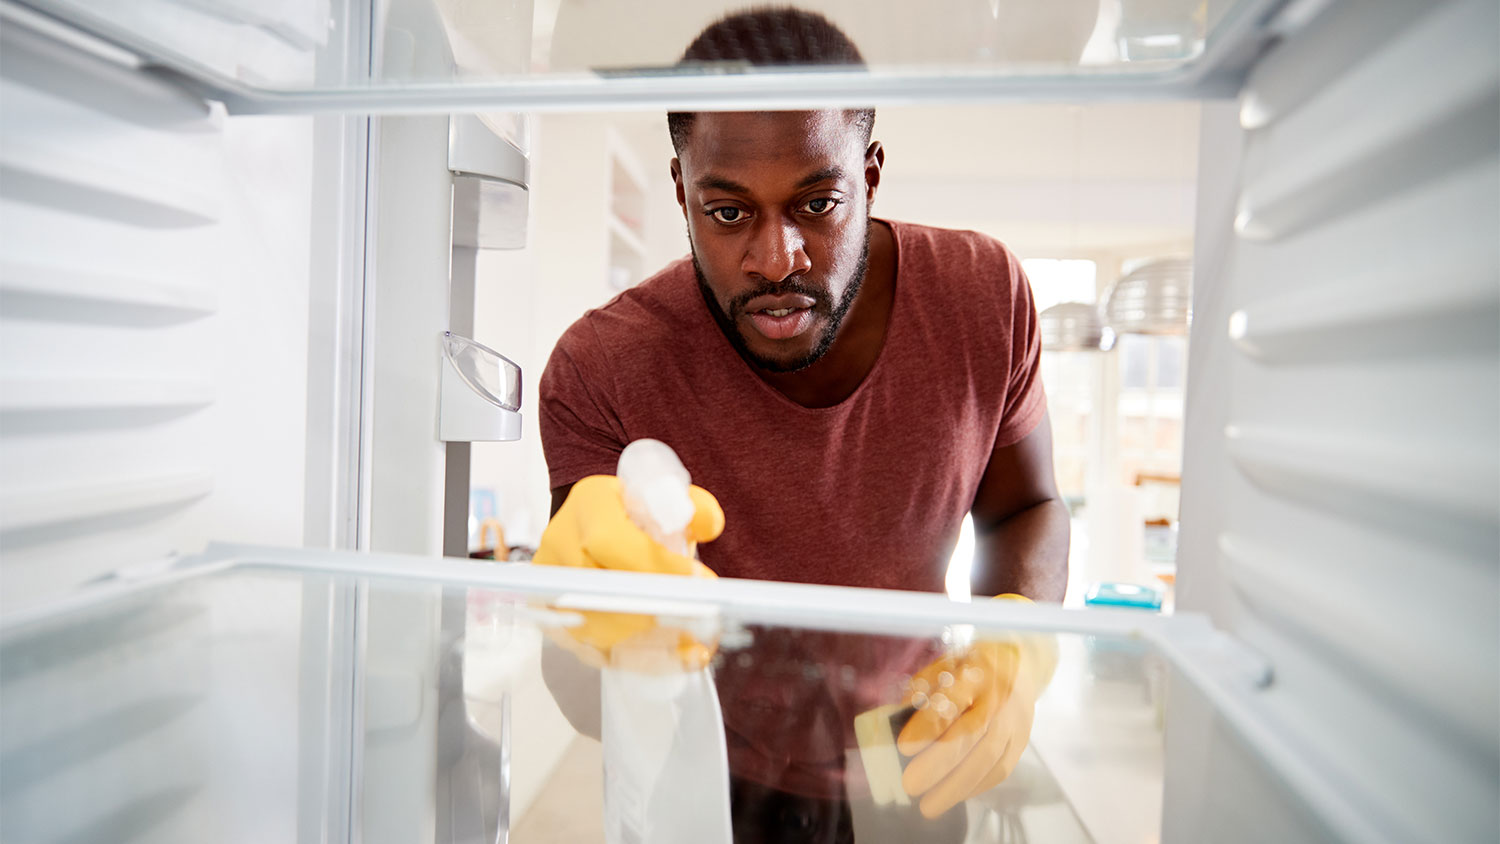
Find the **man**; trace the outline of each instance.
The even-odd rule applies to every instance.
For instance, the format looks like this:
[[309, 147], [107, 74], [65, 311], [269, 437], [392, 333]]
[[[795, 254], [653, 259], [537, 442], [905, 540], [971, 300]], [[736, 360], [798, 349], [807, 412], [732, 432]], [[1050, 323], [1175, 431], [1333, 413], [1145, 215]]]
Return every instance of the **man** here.
[[[1014, 255], [989, 237], [872, 218], [886, 152], [871, 136], [875, 112], [866, 110], [671, 114], [672, 174], [692, 253], [577, 321], [559, 341], [540, 383], [540, 426], [552, 483], [554, 517], [538, 549], [537, 562], [941, 592], [961, 520], [973, 513], [978, 551], [972, 581], [973, 594], [1061, 601], [1066, 583], [1068, 517], [1053, 480], [1050, 433], [1039, 372], [1039, 339], [1028, 283]], [[623, 446], [645, 436], [669, 443], [693, 475], [698, 516], [691, 530], [700, 541], [701, 565], [662, 550], [627, 525], [612, 472]], [[820, 16], [789, 10], [761, 10], [732, 16], [707, 28], [687, 50], [683, 61], [863, 65], [859, 52], [843, 33]], [[940, 814], [975, 788], [1010, 772], [1025, 736], [963, 770], [962, 782], [923, 804], [923, 813]], [[957, 757], [935, 765], [932, 781], [959, 765]], [[935, 789], [927, 782], [914, 784], [918, 795]]]

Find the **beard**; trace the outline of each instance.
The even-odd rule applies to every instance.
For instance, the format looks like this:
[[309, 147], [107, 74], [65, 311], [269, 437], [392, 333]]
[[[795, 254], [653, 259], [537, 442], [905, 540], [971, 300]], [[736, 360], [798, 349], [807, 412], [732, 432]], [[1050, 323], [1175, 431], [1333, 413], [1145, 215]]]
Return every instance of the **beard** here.
[[[868, 267], [871, 226], [868, 214], [859, 257], [847, 286], [836, 303], [825, 288], [806, 284], [797, 277], [778, 282], [767, 282], [737, 296], [722, 308], [708, 283], [689, 235], [691, 255], [700, 293], [719, 328], [740, 355], [759, 369], [777, 373], [789, 373], [804, 369], [821, 359], [829, 350], [863, 283]], [[789, 293], [806, 296], [815, 302], [810, 309], [815, 317], [823, 317], [824, 325], [812, 349], [800, 357], [789, 360], [770, 358], [754, 353], [749, 347], [738, 319], [745, 314], [745, 306], [756, 297]]]

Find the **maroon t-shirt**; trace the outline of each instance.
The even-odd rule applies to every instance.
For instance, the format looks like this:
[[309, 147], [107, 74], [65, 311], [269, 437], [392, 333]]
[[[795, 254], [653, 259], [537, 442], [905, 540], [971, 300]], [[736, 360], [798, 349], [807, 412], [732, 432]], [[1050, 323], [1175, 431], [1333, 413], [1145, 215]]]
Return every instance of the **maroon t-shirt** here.
[[[999, 242], [980, 234], [891, 222], [897, 253], [895, 299], [884, 345], [871, 372], [847, 399], [830, 408], [802, 408], [762, 381], [724, 337], [699, 293], [691, 262], [686, 257], [582, 317], [560, 338], [540, 382], [540, 427], [553, 489], [593, 474], [613, 474], [621, 448], [637, 438], [654, 437], [674, 447], [696, 482], [716, 495], [727, 516], [723, 536], [698, 548], [702, 561], [721, 576], [940, 592], [957, 535], [993, 449], [1013, 444], [1031, 432], [1045, 413], [1035, 309], [1018, 260]], [[935, 641], [774, 628], [756, 628], [753, 644], [732, 654], [721, 652], [715, 666], [734, 775], [795, 794], [837, 800], [864, 788], [862, 769], [844, 763], [857, 713], [902, 699], [901, 681], [936, 657]]]
[[715, 494], [726, 514], [726, 530], [718, 540], [698, 547], [702, 561], [721, 576], [943, 592], [947, 562], [992, 451], [1017, 442], [1031, 432], [1045, 412], [1035, 308], [1018, 259], [1000, 242], [981, 234], [890, 222], [897, 248], [895, 296], [884, 346], [866, 379], [838, 406], [813, 409], [801, 407], [761, 380], [724, 337], [701, 296], [690, 260], [684, 258], [577, 320], [559, 340], [540, 382], [540, 430], [553, 489], [593, 474], [613, 474], [620, 451], [635, 438], [656, 438], [675, 449], [697, 484]]

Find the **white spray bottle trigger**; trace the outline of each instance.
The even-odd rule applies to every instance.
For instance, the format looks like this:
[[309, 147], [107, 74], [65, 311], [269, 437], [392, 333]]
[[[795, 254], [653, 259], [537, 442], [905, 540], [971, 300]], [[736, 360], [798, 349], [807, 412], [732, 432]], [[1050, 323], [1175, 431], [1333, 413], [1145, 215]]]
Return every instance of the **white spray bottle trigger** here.
[[633, 522], [656, 541], [672, 552], [685, 556], [693, 555], [694, 548], [687, 535], [687, 529], [694, 515], [694, 506], [689, 492], [691, 477], [674, 451], [663, 442], [648, 438], [632, 441], [621, 453], [616, 472], [621, 483], [626, 511]]

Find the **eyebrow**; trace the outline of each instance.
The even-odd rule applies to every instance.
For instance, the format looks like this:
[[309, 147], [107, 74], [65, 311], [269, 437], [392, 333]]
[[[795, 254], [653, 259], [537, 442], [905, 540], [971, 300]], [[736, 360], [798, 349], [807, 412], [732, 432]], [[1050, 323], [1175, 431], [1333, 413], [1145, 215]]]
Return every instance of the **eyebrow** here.
[[[752, 192], [748, 187], [728, 179], [710, 174], [697, 179], [694, 184], [701, 190], [718, 190], [743, 195], [748, 195]], [[802, 179], [797, 185], [798, 189], [805, 188], [827, 180], [839, 180], [845, 177], [844, 168], [834, 165], [815, 172]]]
[[728, 179], [712, 175], [708, 175], [695, 180], [695, 185], [701, 190], [717, 190], [744, 195], [752, 193], [748, 187]]
[[805, 188], [826, 180], [842, 180], [845, 176], [844, 169], [836, 165], [825, 168], [810, 175], [800, 181], [797, 188]]

